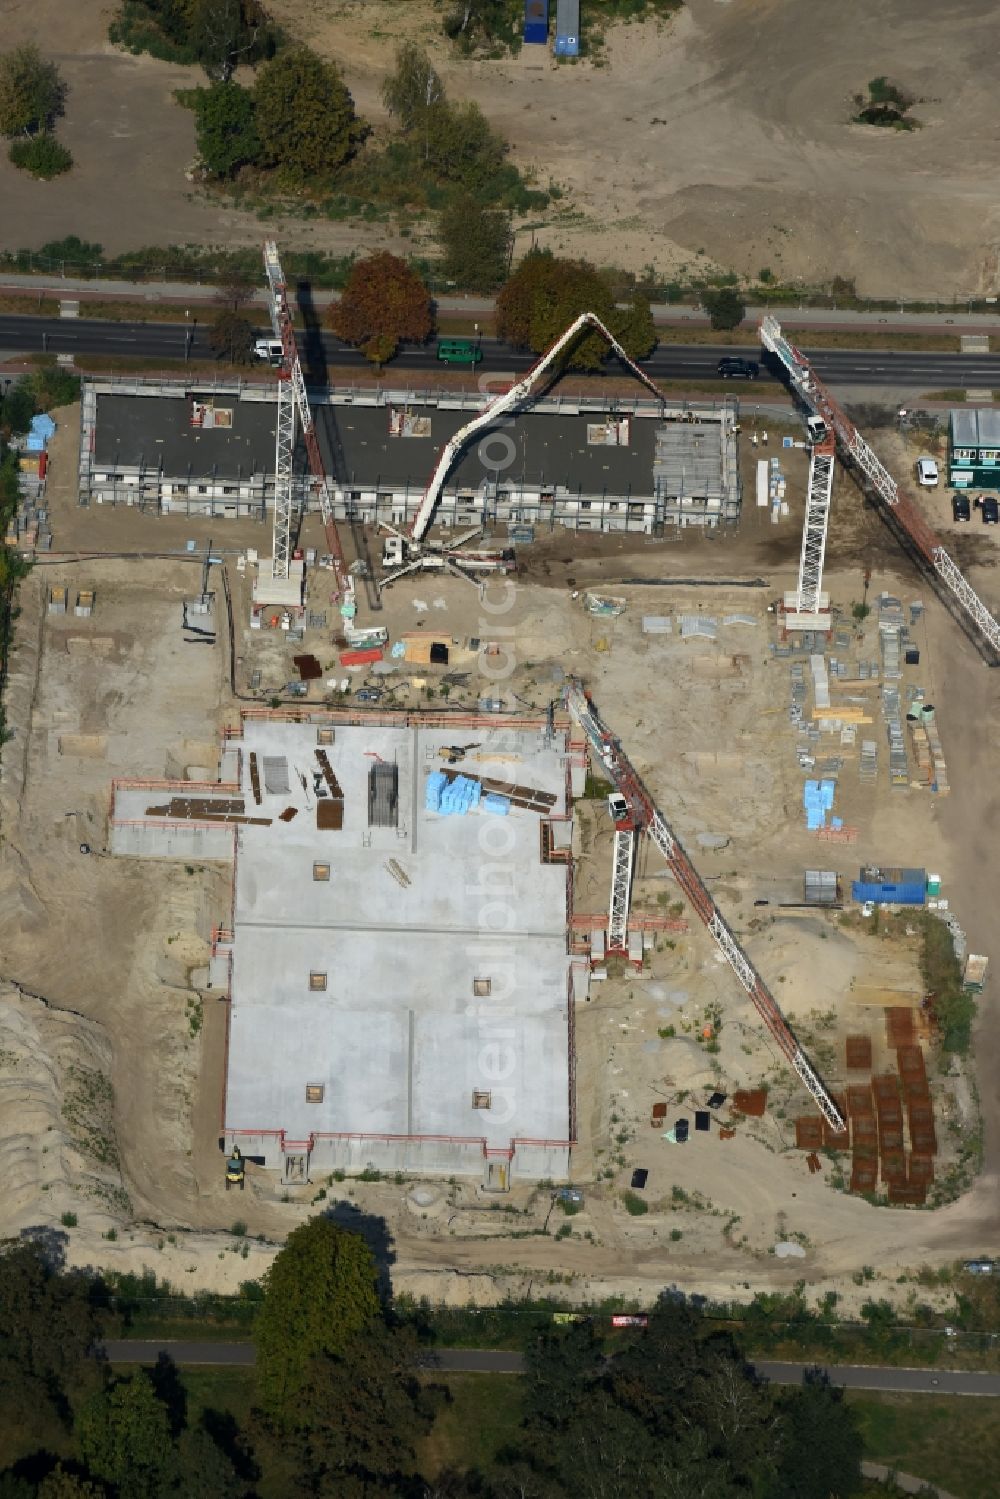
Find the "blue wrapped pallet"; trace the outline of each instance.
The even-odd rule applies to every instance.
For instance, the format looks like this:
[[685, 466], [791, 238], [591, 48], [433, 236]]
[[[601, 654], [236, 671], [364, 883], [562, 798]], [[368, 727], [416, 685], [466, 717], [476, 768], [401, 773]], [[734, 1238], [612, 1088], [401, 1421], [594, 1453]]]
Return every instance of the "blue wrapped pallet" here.
[[523, 34], [523, 40], [525, 44], [537, 44], [546, 45], [548, 38], [549, 23], [548, 14], [548, 0], [525, 0], [525, 14]]
[[579, 56], [579, 0], [557, 0], [556, 34], [554, 48], [554, 56]]

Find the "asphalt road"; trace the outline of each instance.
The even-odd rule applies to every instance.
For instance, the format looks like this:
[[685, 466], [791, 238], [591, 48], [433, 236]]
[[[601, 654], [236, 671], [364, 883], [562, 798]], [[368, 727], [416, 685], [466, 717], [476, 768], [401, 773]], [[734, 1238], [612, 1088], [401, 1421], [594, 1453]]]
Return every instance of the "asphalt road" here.
[[[826, 1369], [832, 1383], [845, 1388], [889, 1392], [1000, 1397], [1000, 1374], [837, 1364]], [[154, 1363], [162, 1351], [180, 1365], [252, 1366], [255, 1360], [253, 1343], [139, 1340], [108, 1340], [103, 1346], [109, 1362]], [[442, 1348], [428, 1351], [420, 1360], [425, 1368], [445, 1372], [518, 1373], [524, 1372], [524, 1356], [514, 1351]], [[760, 1360], [754, 1366], [760, 1374], [777, 1384], [799, 1384], [810, 1365]]]
[[[214, 358], [204, 323], [181, 324], [115, 322], [0, 315], [0, 350], [7, 352], [87, 353], [181, 360], [186, 356], [201, 361]], [[1000, 388], [1000, 356], [877, 350], [805, 350], [820, 376], [833, 386], [907, 387], [923, 390], [975, 387]], [[717, 361], [726, 353], [747, 356], [753, 350], [724, 346], [662, 344], [644, 365], [652, 377], [667, 380], [715, 381]], [[365, 367], [364, 357], [327, 334], [299, 333], [299, 348], [304, 364], [316, 380], [322, 378], [323, 363]], [[484, 358], [477, 371], [517, 372], [529, 368], [534, 357], [486, 338], [482, 342]], [[392, 369], [441, 370], [433, 347], [405, 346], [393, 362]], [[719, 382], [720, 390], [728, 385], [745, 397], [750, 389], [744, 381]], [[767, 372], [762, 370], [761, 386], [768, 386]]]

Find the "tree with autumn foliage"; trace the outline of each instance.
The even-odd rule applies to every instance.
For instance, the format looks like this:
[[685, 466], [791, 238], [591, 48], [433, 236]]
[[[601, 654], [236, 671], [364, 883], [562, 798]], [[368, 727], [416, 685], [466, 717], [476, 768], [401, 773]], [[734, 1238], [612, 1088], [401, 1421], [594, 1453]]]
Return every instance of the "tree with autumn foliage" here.
[[[636, 297], [625, 307], [617, 307], [609, 283], [587, 262], [558, 259], [546, 250], [529, 252], [499, 292], [496, 305], [497, 336], [515, 346], [540, 353], [547, 349], [582, 311], [594, 313], [611, 331], [631, 358], [644, 359], [654, 350], [657, 340], [649, 302]], [[598, 370], [608, 353], [608, 343], [598, 331], [581, 336], [563, 360], [564, 369]]]
[[379, 252], [355, 263], [339, 301], [331, 306], [328, 321], [333, 334], [357, 348], [374, 364], [382, 364], [393, 357], [402, 342], [423, 343], [435, 329], [431, 297], [419, 275], [403, 260], [387, 252]]

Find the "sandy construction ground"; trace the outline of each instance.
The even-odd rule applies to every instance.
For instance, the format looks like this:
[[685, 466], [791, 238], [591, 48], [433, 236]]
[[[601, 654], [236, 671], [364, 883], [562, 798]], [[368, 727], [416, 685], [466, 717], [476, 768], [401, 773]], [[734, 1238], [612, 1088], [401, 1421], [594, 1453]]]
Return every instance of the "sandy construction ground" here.
[[[0, 1113], [9, 1181], [0, 1231], [63, 1226], [74, 1262], [149, 1266], [182, 1286], [231, 1286], [259, 1271], [289, 1228], [336, 1194], [346, 1222], [385, 1221], [396, 1287], [440, 1299], [492, 1299], [542, 1283], [574, 1299], [616, 1292], [646, 1300], [670, 1283], [721, 1295], [798, 1281], [855, 1296], [852, 1278], [866, 1264], [879, 1276], [878, 1293], [905, 1299], [904, 1270], [986, 1251], [996, 1239], [1000, 1113], [996, 998], [988, 989], [976, 1048], [988, 1165], [969, 1192], [933, 1212], [893, 1212], [838, 1191], [830, 1162], [814, 1177], [794, 1145], [793, 1118], [807, 1107], [703, 928], [657, 935], [642, 974], [611, 976], [578, 1012], [580, 1146], [573, 1165], [587, 1202], [557, 1240], [548, 1193], [519, 1186], [500, 1213], [470, 1183], [316, 1183], [285, 1194], [271, 1174], [252, 1170], [246, 1194], [225, 1194], [218, 1143], [224, 1052], [224, 1004], [204, 987], [209, 927], [228, 909], [228, 869], [113, 859], [102, 852], [111, 777], [177, 775], [212, 762], [218, 728], [234, 716], [225, 651], [182, 644], [179, 606], [199, 580], [191, 561], [100, 557], [120, 550], [181, 551], [188, 537], [224, 550], [268, 542], [261, 528], [75, 507], [74, 411], [60, 413], [49, 495], [57, 546], [88, 555], [37, 567], [24, 587], [7, 707], [16, 736], [4, 749], [0, 787], [0, 939], [4, 978], [24, 992], [0, 997]], [[858, 781], [856, 756], [845, 756], [836, 809], [860, 834], [848, 849], [820, 845], [805, 831], [788, 704], [788, 662], [773, 658], [767, 603], [794, 578], [805, 462], [796, 451], [785, 457], [793, 513], [776, 527], [749, 502], [738, 534], [655, 543], [557, 534], [536, 546], [514, 600], [516, 673], [501, 690], [540, 707], [557, 694], [563, 672], [583, 675], [822, 1071], [842, 1083], [843, 1036], [869, 1025], [879, 1066], [886, 1061], [882, 1016], [860, 1002], [874, 988], [919, 989], [913, 940], [777, 907], [796, 896], [804, 867], [834, 867], [847, 879], [867, 859], [939, 868], [974, 949], [990, 954], [995, 921], [989, 880], [1000, 800], [990, 768], [1000, 728], [1000, 687], [846, 481], [838, 485], [827, 584], [845, 609], [860, 594], [862, 565], [873, 567], [872, 589], [926, 601], [918, 678], [936, 705], [954, 790], [947, 800]], [[765, 1080], [772, 1091], [769, 1113], [724, 1142], [714, 1131], [678, 1150], [648, 1126], [651, 1103], [667, 1100], [672, 1118], [720, 1083], [726, 1091]], [[414, 625], [420, 596], [455, 639], [490, 635], [475, 594], [457, 579], [388, 592], [384, 619], [393, 634]], [[600, 910], [606, 902], [611, 832], [599, 801], [580, 808], [576, 910]], [[246, 630], [245, 581], [233, 568], [238, 683], [260, 670], [264, 695], [293, 675], [285, 643]], [[964, 1076], [935, 1076], [943, 1175], [975, 1122], [974, 1097]], [[642, 635], [642, 613], [703, 613], [720, 621], [716, 642]], [[662, 914], [679, 896], [651, 849], [639, 862], [635, 909]], [[96, 588], [96, 613], [87, 619], [45, 613], [51, 584]], [[628, 598], [619, 619], [592, 620], [571, 593], [584, 579]], [[971, 531], [962, 539], [986, 598], [1000, 599], [993, 552]], [[620, 1196], [635, 1165], [649, 1168], [648, 1214], [630, 1217]], [[427, 675], [397, 685], [397, 702], [426, 703]], [[474, 673], [451, 700], [470, 704], [493, 686]], [[329, 581], [315, 573], [309, 607], [328, 608]], [[714, 1015], [720, 1051], [710, 1053], [697, 1037]], [[305, 644], [330, 662], [329, 637], [316, 632]], [[884, 456], [905, 468], [912, 458], [888, 438]], [[877, 655], [874, 620], [855, 653]], [[776, 1259], [777, 1242], [796, 1242], [803, 1258]], [[270, 1244], [227, 1233], [236, 1218]], [[30, 1086], [32, 1128], [17, 1113]], [[322, 544], [312, 519], [303, 540]]]
[[[360, 110], [381, 134], [388, 126], [379, 91], [399, 40], [409, 36], [427, 46], [455, 97], [473, 97], [512, 144], [513, 158], [543, 186], [558, 183], [568, 195], [518, 235], [517, 253], [536, 241], [596, 261], [667, 274], [716, 264], [754, 277], [765, 266], [779, 278], [814, 283], [847, 276], [866, 294], [894, 296], [990, 295], [997, 291], [1000, 216], [992, 183], [1000, 131], [993, 102], [995, 8], [990, 0], [966, 0], [945, 10], [932, 0], [842, 0], [817, 22], [800, 0], [690, 0], [671, 23], [614, 27], [600, 62], [556, 63], [545, 48], [529, 47], [514, 59], [467, 62], [455, 57], [440, 30], [440, 12], [422, 0], [276, 0], [271, 8], [288, 29], [340, 63]], [[207, 196], [184, 179], [194, 154], [193, 116], [172, 102], [172, 91], [200, 80], [198, 72], [113, 52], [106, 40], [108, 7], [80, 0], [68, 21], [63, 0], [10, 0], [18, 34], [54, 51], [71, 91], [62, 133], [78, 161], [73, 173], [52, 183], [33, 182], [0, 160], [5, 206], [0, 245], [33, 247], [71, 232], [117, 251], [149, 244], [254, 243], [262, 231], [254, 215]], [[271, 220], [267, 228], [286, 244], [342, 251], [385, 246], [426, 248], [428, 233], [396, 242], [390, 226]], [[902, 133], [852, 125], [852, 97], [883, 73], [915, 96], [920, 129]]]

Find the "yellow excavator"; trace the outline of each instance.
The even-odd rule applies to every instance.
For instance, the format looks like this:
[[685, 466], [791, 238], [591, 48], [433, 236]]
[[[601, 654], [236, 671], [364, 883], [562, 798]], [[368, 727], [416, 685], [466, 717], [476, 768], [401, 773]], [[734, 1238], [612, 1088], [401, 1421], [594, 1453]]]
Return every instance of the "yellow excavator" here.
[[227, 1191], [237, 1186], [241, 1191], [245, 1189], [245, 1163], [238, 1145], [234, 1145], [232, 1152], [226, 1163], [225, 1187]]

